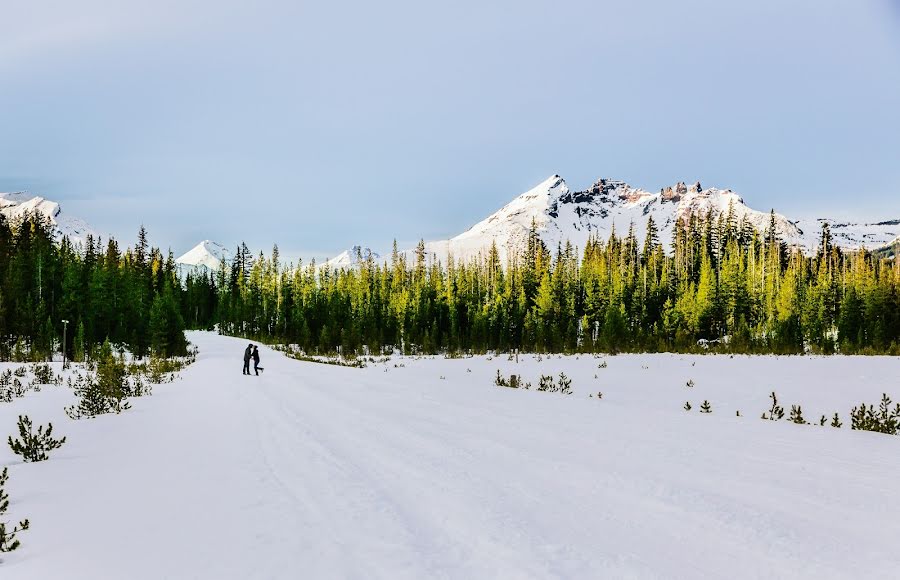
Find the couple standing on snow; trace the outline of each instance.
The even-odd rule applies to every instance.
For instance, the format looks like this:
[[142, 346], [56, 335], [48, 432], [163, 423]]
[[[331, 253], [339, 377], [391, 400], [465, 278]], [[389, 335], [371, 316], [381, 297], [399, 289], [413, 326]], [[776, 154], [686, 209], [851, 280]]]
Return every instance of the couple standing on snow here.
[[263, 371], [263, 367], [259, 367], [260, 357], [258, 347], [252, 344], [249, 344], [244, 353], [244, 358], [243, 375], [250, 375], [249, 363], [250, 363], [251, 357], [254, 363], [254, 371], [257, 376], [259, 375], [259, 371]]

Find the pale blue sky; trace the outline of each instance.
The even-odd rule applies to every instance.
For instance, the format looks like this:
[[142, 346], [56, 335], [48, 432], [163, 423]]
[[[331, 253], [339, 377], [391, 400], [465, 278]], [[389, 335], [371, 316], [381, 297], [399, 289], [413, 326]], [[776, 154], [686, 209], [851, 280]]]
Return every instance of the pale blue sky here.
[[552, 173], [560, 173], [577, 189], [604, 175], [652, 190], [682, 180], [735, 189], [756, 209], [774, 208], [792, 217], [900, 218], [900, 13], [897, 0], [724, 2], [720, 1], [566, 2], [394, 2], [200, 1], [0, 0], [0, 190], [25, 189], [60, 200], [67, 211], [130, 244], [141, 222], [149, 228], [153, 241], [181, 253], [203, 238], [269, 248], [274, 241], [292, 255], [332, 255], [357, 242], [386, 250], [395, 236], [403, 244], [455, 235]]

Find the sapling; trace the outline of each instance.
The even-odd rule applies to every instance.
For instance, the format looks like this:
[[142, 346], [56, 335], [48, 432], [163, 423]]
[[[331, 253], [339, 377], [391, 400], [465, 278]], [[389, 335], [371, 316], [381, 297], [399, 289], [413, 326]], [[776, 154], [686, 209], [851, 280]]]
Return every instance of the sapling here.
[[8, 479], [8, 468], [4, 467], [0, 475], [0, 553], [10, 552], [16, 549], [20, 546], [20, 542], [16, 538], [17, 533], [29, 529], [29, 520], [25, 519], [21, 521], [10, 529], [6, 528], [9, 524], [2, 520], [9, 506], [9, 498], [8, 494], [5, 490], [5, 485]]
[[835, 413], [831, 422], [830, 426], [834, 428], [841, 428], [842, 424], [839, 418], [838, 413]]
[[14, 439], [9, 435], [8, 444], [14, 453], [22, 456], [25, 462], [36, 462], [45, 460], [49, 458], [49, 452], [62, 446], [67, 441], [65, 437], [58, 440], [52, 438], [52, 423], [48, 423], [46, 430], [40, 425], [36, 434], [32, 429], [32, 422], [30, 417], [19, 415], [18, 426], [20, 439]]
[[866, 406], [863, 402], [859, 407], [853, 407], [851, 414], [851, 428], [855, 430], [865, 430], [889, 434], [896, 434], [900, 428], [900, 403], [896, 404], [895, 408], [890, 408], [892, 400], [884, 393], [878, 411], [876, 412], [873, 405]]
[[542, 375], [539, 380], [537, 391], [542, 392], [548, 391], [555, 390], [554, 383], [552, 375]]
[[700, 412], [703, 413], [707, 413], [707, 414], [712, 412], [711, 407], [711, 405], [708, 400], [704, 400], [702, 404], [701, 403]]
[[789, 421], [793, 422], [796, 424], [807, 424], [807, 422], [802, 415], [801, 405], [792, 405], [790, 413]]
[[784, 415], [784, 409], [780, 406], [778, 404], [777, 398], [775, 392], [773, 391], [770, 396], [772, 400], [772, 404], [767, 416], [765, 412], [762, 414], [762, 418], [774, 421], [777, 420], [783, 419]]
[[564, 394], [572, 394], [571, 388], [571, 380], [564, 373], [560, 373], [558, 380], [558, 391]]
[[683, 408], [684, 408], [685, 411], [690, 411], [692, 408], [690, 402], [686, 402]]

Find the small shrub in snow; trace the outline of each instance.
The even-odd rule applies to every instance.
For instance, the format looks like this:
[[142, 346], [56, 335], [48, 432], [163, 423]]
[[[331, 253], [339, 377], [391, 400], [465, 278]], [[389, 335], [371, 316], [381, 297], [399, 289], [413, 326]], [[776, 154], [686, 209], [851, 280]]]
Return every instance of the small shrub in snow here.
[[820, 419], [819, 424], [820, 426], [824, 426], [826, 424], [827, 420], [826, 416], [823, 414]]
[[859, 407], [853, 407], [851, 414], [851, 428], [855, 430], [864, 430], [890, 434], [896, 434], [900, 428], [900, 402], [891, 410], [891, 399], [884, 393], [878, 410], [876, 412], [872, 404], [867, 407], [863, 402]]
[[63, 377], [55, 375], [50, 365], [46, 363], [36, 363], [32, 366], [31, 371], [34, 376], [34, 384], [53, 385], [61, 384]]
[[835, 413], [832, 419], [830, 426], [834, 428], [841, 428], [842, 424], [839, 418], [838, 413]]
[[530, 384], [522, 381], [520, 375], [512, 374], [510, 375], [509, 380], [503, 377], [498, 369], [495, 381], [495, 385], [500, 386], [517, 389], [522, 388], [526, 390], [530, 388]]
[[689, 379], [686, 384], [686, 387], [691, 388], [693, 388], [695, 385], [694, 381], [691, 379]]
[[41, 426], [35, 434], [32, 428], [32, 423], [29, 417], [20, 415], [18, 421], [19, 439], [14, 440], [12, 436], [8, 436], [8, 444], [14, 453], [22, 456], [25, 462], [36, 462], [48, 459], [49, 452], [62, 446], [67, 441], [65, 437], [58, 440], [52, 438], [52, 423], [48, 423], [46, 430]]
[[27, 519], [22, 520], [15, 526], [8, 528], [9, 523], [2, 520], [8, 509], [9, 503], [9, 498], [8, 494], [5, 490], [5, 486], [8, 480], [8, 470], [5, 466], [0, 474], [0, 553], [11, 552], [19, 547], [20, 543], [16, 538], [17, 533], [28, 529], [30, 524]]
[[12, 385], [12, 391], [15, 396], [20, 398], [24, 396], [27, 390], [27, 388], [22, 382], [19, 377], [14, 377]]
[[27, 371], [26, 367], [25, 366], [21, 366], [16, 368], [14, 372], [13, 371], [14, 376], [21, 378], [25, 376]]
[[139, 397], [152, 395], [152, 385], [144, 380], [140, 375], [139, 375], [125, 381], [127, 397]]
[[539, 380], [537, 391], [541, 392], [545, 392], [549, 391], [554, 390], [554, 380], [552, 375], [542, 375]]
[[692, 407], [690, 403], [691, 402], [686, 402], [683, 408], [684, 408], [685, 411], [691, 411]]
[[711, 405], [708, 400], [704, 400], [700, 407], [700, 412], [703, 413], [707, 413], [707, 414], [712, 412], [711, 407]]
[[762, 419], [771, 420], [779, 420], [783, 419], [784, 415], [784, 409], [778, 405], [777, 397], [774, 391], [769, 395], [772, 400], [772, 404], [768, 413], [768, 415], [765, 411], [762, 415]]
[[558, 378], [557, 389], [560, 392], [564, 394], [572, 394], [571, 385], [571, 380], [564, 373], [560, 373]]
[[606, 366], [608, 366], [606, 361], [603, 361], [602, 363], [598, 365], [598, 368], [603, 369], [608, 367]]
[[807, 422], [802, 415], [802, 410], [800, 405], [792, 405], [791, 408], [790, 415], [788, 420], [796, 424], [807, 424]]

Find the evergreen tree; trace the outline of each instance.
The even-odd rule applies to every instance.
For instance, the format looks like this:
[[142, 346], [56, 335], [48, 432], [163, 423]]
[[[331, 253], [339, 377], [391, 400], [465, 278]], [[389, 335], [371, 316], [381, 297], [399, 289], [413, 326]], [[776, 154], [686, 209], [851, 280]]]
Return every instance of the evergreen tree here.
[[20, 532], [28, 529], [30, 525], [29, 520], [25, 519], [19, 522], [18, 525], [9, 528], [9, 523], [2, 520], [8, 509], [9, 505], [9, 496], [5, 489], [6, 484], [8, 480], [8, 468], [4, 467], [0, 475], [0, 553], [5, 553], [10, 552], [20, 547], [20, 541], [16, 539], [16, 535]]

